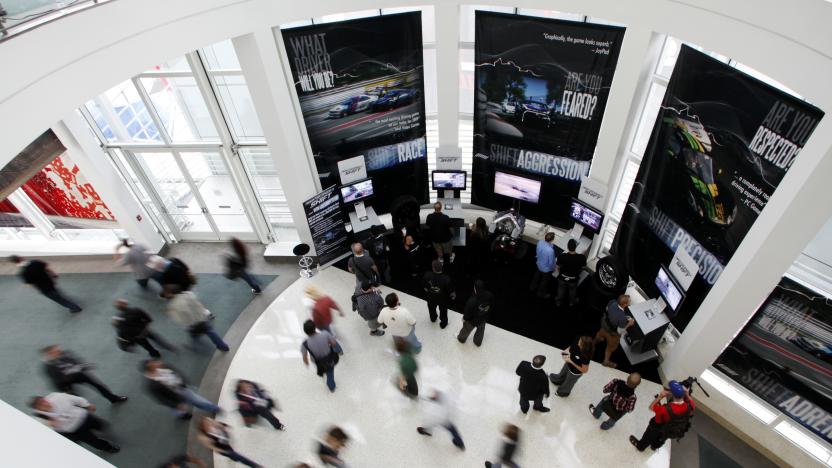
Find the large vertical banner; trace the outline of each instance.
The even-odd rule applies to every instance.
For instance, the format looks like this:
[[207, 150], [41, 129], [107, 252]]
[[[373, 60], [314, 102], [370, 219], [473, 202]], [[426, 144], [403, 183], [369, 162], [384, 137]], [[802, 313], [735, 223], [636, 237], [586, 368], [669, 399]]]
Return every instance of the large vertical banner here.
[[684, 248], [698, 262], [698, 272], [680, 309], [672, 320], [677, 328], [684, 329], [793, 163], [823, 115], [822, 111], [705, 54], [683, 45], [679, 55], [614, 243], [613, 251], [625, 261], [631, 275], [648, 294], [655, 297], [658, 292], [653, 282], [661, 265], [668, 265], [677, 249]]
[[332, 186], [303, 202], [305, 212], [318, 259], [319, 265], [326, 265], [349, 253], [350, 247], [348, 234], [346, 230], [337, 186]]
[[540, 198], [537, 204], [523, 203], [520, 208], [526, 217], [561, 227], [571, 227], [568, 214], [570, 199], [578, 194], [582, 176], [588, 175], [625, 28], [476, 11], [474, 141], [474, 155], [472, 181], [472, 203], [497, 210], [510, 207], [514, 200], [494, 193], [495, 171], [507, 172], [541, 181]]
[[788, 278], [783, 278], [746, 327], [716, 361], [714, 366], [761, 398], [832, 444], [832, 310], [831, 299]]
[[421, 13], [413, 12], [289, 29], [282, 32], [293, 78], [322, 186], [339, 185], [337, 161], [360, 155], [365, 156], [368, 174], [374, 181], [375, 197], [371, 202], [377, 212], [387, 212], [389, 203], [401, 195], [413, 195], [422, 203], [427, 202], [428, 186], [421, 20]]

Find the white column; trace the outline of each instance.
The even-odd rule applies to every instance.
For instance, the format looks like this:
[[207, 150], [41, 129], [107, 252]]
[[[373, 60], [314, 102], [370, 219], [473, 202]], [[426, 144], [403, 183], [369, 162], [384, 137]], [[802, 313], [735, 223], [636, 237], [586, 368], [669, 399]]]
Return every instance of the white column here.
[[8, 197], [8, 201], [12, 203], [25, 218], [42, 234], [48, 238], [56, 240], [66, 240], [65, 235], [56, 229], [54, 225], [21, 187], [12, 192]]
[[[437, 2], [434, 6], [435, 10], [436, 30], [436, 65], [439, 82], [437, 87], [438, 105], [438, 133], [440, 146], [447, 146], [458, 147], [459, 115], [459, 5], [454, 2]], [[450, 82], [443, 83], [443, 77], [451, 77]]]
[[108, 155], [104, 153], [80, 116], [73, 112], [65, 116], [63, 120], [54, 125], [52, 129], [67, 149], [67, 153], [99, 194], [115, 216], [120, 227], [125, 230], [134, 241], [146, 245], [150, 251], [158, 252], [165, 244], [164, 239], [158, 232], [142, 206], [136, 201], [129, 189], [125, 186], [116, 169], [108, 160]]
[[279, 178], [301, 241], [313, 246], [302, 202], [318, 192], [317, 172], [306, 145], [305, 130], [300, 110], [292, 98], [293, 88], [288, 70], [284, 70], [274, 34], [271, 29], [261, 29], [252, 34], [234, 38], [233, 43], [259, 119], [272, 154]]
[[764, 301], [783, 275], [832, 214], [832, 192], [829, 188], [829, 179], [832, 172], [832, 123], [824, 118], [768, 203], [679, 339], [670, 350], [661, 366], [662, 373], [669, 379], [680, 379], [690, 376], [698, 376], [711, 365]]

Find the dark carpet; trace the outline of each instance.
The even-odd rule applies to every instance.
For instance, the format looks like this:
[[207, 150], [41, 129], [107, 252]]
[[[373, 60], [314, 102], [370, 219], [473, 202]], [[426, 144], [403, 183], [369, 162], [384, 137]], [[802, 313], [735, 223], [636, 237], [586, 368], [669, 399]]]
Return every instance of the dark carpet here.
[[[473, 256], [465, 247], [454, 247], [455, 261], [449, 264], [446, 260], [446, 270], [451, 276], [457, 291], [457, 297], [450, 309], [461, 312], [465, 302], [472, 292], [474, 279], [483, 279], [496, 298], [496, 309], [487, 320], [489, 324], [563, 350], [574, 342], [582, 335], [594, 336], [598, 330], [604, 306], [609, 298], [594, 297], [587, 281], [579, 287], [578, 304], [574, 307], [565, 306], [558, 308], [555, 303], [557, 280], [553, 277], [549, 282], [550, 299], [539, 299], [529, 289], [535, 270], [535, 246], [525, 242], [512, 257], [479, 249]], [[410, 273], [410, 262], [391, 245], [390, 261], [393, 275], [391, 287], [417, 297], [426, 298], [420, 275], [430, 268], [430, 263], [435, 254], [432, 248], [423, 248], [425, 255], [418, 260], [420, 274], [414, 277]], [[619, 347], [610, 358], [624, 372], [638, 372], [645, 378], [654, 382], [660, 382], [657, 361], [631, 365], [623, 351]], [[593, 358], [597, 366], [603, 360], [604, 346], [603, 341], [595, 350]], [[428, 317], [427, 310], [414, 312], [418, 319]], [[337, 267], [346, 270], [348, 258], [336, 263]], [[552, 361], [560, 356], [547, 356]], [[484, 343], [487, 347], [487, 328]]]
[[[0, 313], [3, 317], [0, 332], [0, 398], [29, 415], [27, 404], [29, 397], [54, 391], [43, 370], [39, 350], [49, 344], [59, 344], [85, 361], [96, 364], [95, 373], [114, 393], [129, 396], [129, 402], [113, 406], [88, 385], [76, 385], [75, 391], [98, 407], [97, 414], [111, 424], [106, 436], [123, 448], [120, 453], [111, 455], [91, 450], [117, 467], [154, 467], [174, 455], [185, 452], [188, 423], [175, 419], [169, 409], [156, 403], [144, 390], [144, 378], [139, 370], [140, 362], [148, 357], [144, 349], [137, 347], [134, 353], [124, 352], [117, 347], [110, 319], [116, 312], [112, 305], [114, 299], [121, 297], [146, 310], [154, 319], [152, 329], [179, 348], [175, 354], [160, 348], [162, 358], [183, 372], [192, 384], [198, 385], [215, 350], [204, 336], [200, 347], [192, 348], [190, 336], [164, 313], [166, 304], [158, 295], [158, 290], [151, 285], [147, 292], [140, 289], [130, 273], [62, 274], [58, 281], [58, 287], [85, 309], [81, 313], [73, 315], [24, 284], [15, 276], [0, 276]], [[195, 290], [202, 303], [215, 315], [214, 327], [220, 335], [224, 334], [253, 297], [249, 287], [241, 281], [232, 282], [218, 274], [199, 274]], [[257, 280], [265, 287], [276, 276], [256, 275]]]
[[699, 436], [698, 440], [699, 450], [699, 467], [716, 468], [742, 468], [742, 466], [704, 438]]

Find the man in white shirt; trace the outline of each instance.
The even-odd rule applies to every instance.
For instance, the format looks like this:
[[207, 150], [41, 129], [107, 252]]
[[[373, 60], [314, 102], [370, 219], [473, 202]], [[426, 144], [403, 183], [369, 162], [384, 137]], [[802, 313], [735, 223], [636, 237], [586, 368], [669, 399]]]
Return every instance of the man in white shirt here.
[[210, 339], [217, 349], [223, 352], [227, 352], [229, 348], [222, 338], [214, 330], [211, 323], [211, 314], [199, 301], [196, 296], [192, 291], [187, 290], [174, 295], [170, 302], [168, 308], [168, 312], [174, 320], [185, 327], [193, 339], [198, 339], [201, 335], [205, 335]]
[[415, 326], [416, 320], [410, 312], [405, 308], [400, 306], [398, 296], [394, 293], [390, 293], [385, 298], [386, 307], [379, 314], [377, 321], [384, 326], [391, 334], [395, 342], [397, 337], [406, 340], [410, 345], [413, 352], [417, 354], [421, 351], [421, 344], [415, 334]]
[[97, 449], [111, 453], [119, 452], [120, 448], [111, 442], [99, 437], [94, 431], [100, 431], [104, 425], [104, 421], [94, 416], [95, 406], [84, 398], [64, 393], [55, 392], [42, 397], [37, 395], [31, 399], [29, 406], [34, 409], [35, 415], [47, 420], [50, 427], [62, 435], [75, 442], [83, 442]]
[[464, 450], [465, 446], [460, 434], [453, 422], [453, 409], [447, 397], [438, 390], [434, 390], [423, 406], [424, 421], [423, 426], [417, 427], [417, 432], [422, 435], [428, 436], [432, 436], [432, 428], [439, 425], [449, 431], [452, 437], [452, 443], [459, 449]]

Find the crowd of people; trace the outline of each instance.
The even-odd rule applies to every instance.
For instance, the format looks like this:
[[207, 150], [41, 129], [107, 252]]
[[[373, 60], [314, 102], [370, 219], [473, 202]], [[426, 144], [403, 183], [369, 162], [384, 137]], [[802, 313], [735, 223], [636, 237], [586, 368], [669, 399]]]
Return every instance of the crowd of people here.
[[[415, 432], [430, 438], [438, 426], [447, 430], [454, 445], [464, 451], [465, 444], [456, 423], [450, 396], [432, 388], [420, 399], [417, 357], [423, 346], [416, 333], [416, 316], [401, 304], [397, 293], [382, 294], [380, 284], [390, 282], [389, 244], [382, 231], [374, 230], [366, 241], [353, 243], [347, 269], [356, 277], [351, 302], [352, 308], [367, 325], [370, 337], [390, 336], [399, 367], [398, 387], [404, 396], [420, 402], [425, 421]], [[203, 395], [175, 367], [164, 361], [155, 345], [174, 354], [178, 348], [151, 328], [154, 316], [120, 298], [114, 302], [116, 313], [112, 320], [119, 349], [131, 352], [137, 345], [147, 351], [149, 358], [140, 364], [149, 394], [160, 404], [169, 408], [176, 419], [192, 419], [195, 409], [203, 413], [197, 424], [200, 442], [211, 451], [246, 466], [261, 466], [233, 449], [229, 426], [215, 418], [225, 412]], [[107, 452], [117, 452], [120, 447], [100, 435], [106, 423], [94, 415], [95, 405], [73, 393], [73, 386], [83, 383], [94, 388], [112, 404], [123, 404], [128, 397], [115, 394], [92, 373], [92, 366], [55, 344], [42, 349], [47, 373], [57, 392], [31, 398], [34, 414], [47, 420], [52, 428], [68, 438]], [[582, 375], [588, 372], [596, 344], [605, 341], [604, 366], [615, 367], [610, 358], [624, 330], [633, 324], [627, 313], [629, 298], [623, 295], [608, 304], [596, 336], [580, 336], [561, 354], [563, 364], [558, 373], [544, 371], [546, 356], [539, 355], [517, 366], [520, 411], [550, 412], [543, 402], [554, 385], [557, 397], [568, 398]], [[182, 326], [195, 344], [204, 335], [223, 353], [230, 347], [212, 327], [213, 315], [192, 290], [197, 279], [181, 259], [166, 259], [149, 253], [143, 246], [125, 241], [116, 260], [131, 268], [140, 287], [147, 290], [151, 279], [158, 284], [170, 318]], [[401, 229], [401, 250], [414, 259], [407, 264], [410, 274], [421, 281], [430, 320], [444, 329], [449, 325], [448, 310], [459, 292], [444, 268], [455, 260], [450, 221], [438, 203], [429, 217], [426, 235], [435, 254], [426, 273], [413, 252], [425, 245], [420, 231]], [[305, 286], [303, 302], [308, 311], [300, 352], [305, 366], [313, 364], [317, 375], [322, 378], [330, 392], [336, 392], [335, 369], [344, 353], [334, 322], [335, 315], [347, 316], [335, 300], [310, 283]], [[586, 264], [586, 257], [577, 253], [575, 240], [569, 240], [567, 251], [557, 256], [553, 247], [554, 233], [548, 233], [536, 246], [536, 270], [529, 289], [545, 299], [549, 278], [557, 276], [557, 303], [575, 305], [579, 274]], [[650, 405], [655, 414], [641, 438], [629, 437], [636, 449], [659, 448], [667, 439], [681, 437], [688, 428], [694, 407], [687, 388], [673, 380]], [[635, 409], [640, 375], [633, 372], [626, 380], [614, 379], [603, 387], [601, 400], [588, 408], [595, 419], [607, 416], [599, 428], [609, 431], [621, 417]], [[274, 413], [280, 409], [265, 387], [252, 380], [238, 380], [234, 390], [238, 411], [247, 427], [263, 419], [277, 431], [287, 429]], [[475, 280], [462, 312], [462, 327], [455, 339], [464, 344], [472, 332], [475, 346], [482, 346], [488, 317], [494, 313], [494, 297], [483, 280]], [[57, 276], [45, 262], [14, 257], [10, 260], [20, 265], [20, 277], [48, 298], [76, 314], [84, 310], [56, 287]], [[316, 448], [319, 460], [327, 466], [346, 467], [340, 451], [351, 441], [347, 431], [334, 425], [326, 431]], [[244, 244], [235, 238], [225, 259], [226, 277], [245, 281], [256, 295], [263, 290], [248, 270], [248, 255]], [[485, 466], [515, 466], [522, 433], [516, 425], [506, 424], [500, 437], [501, 448], [493, 460], [485, 461]], [[482, 249], [488, 232], [481, 217], [472, 227], [472, 237], [482, 236], [470, 247]], [[202, 466], [202, 462], [190, 454], [182, 454], [163, 466]]]

